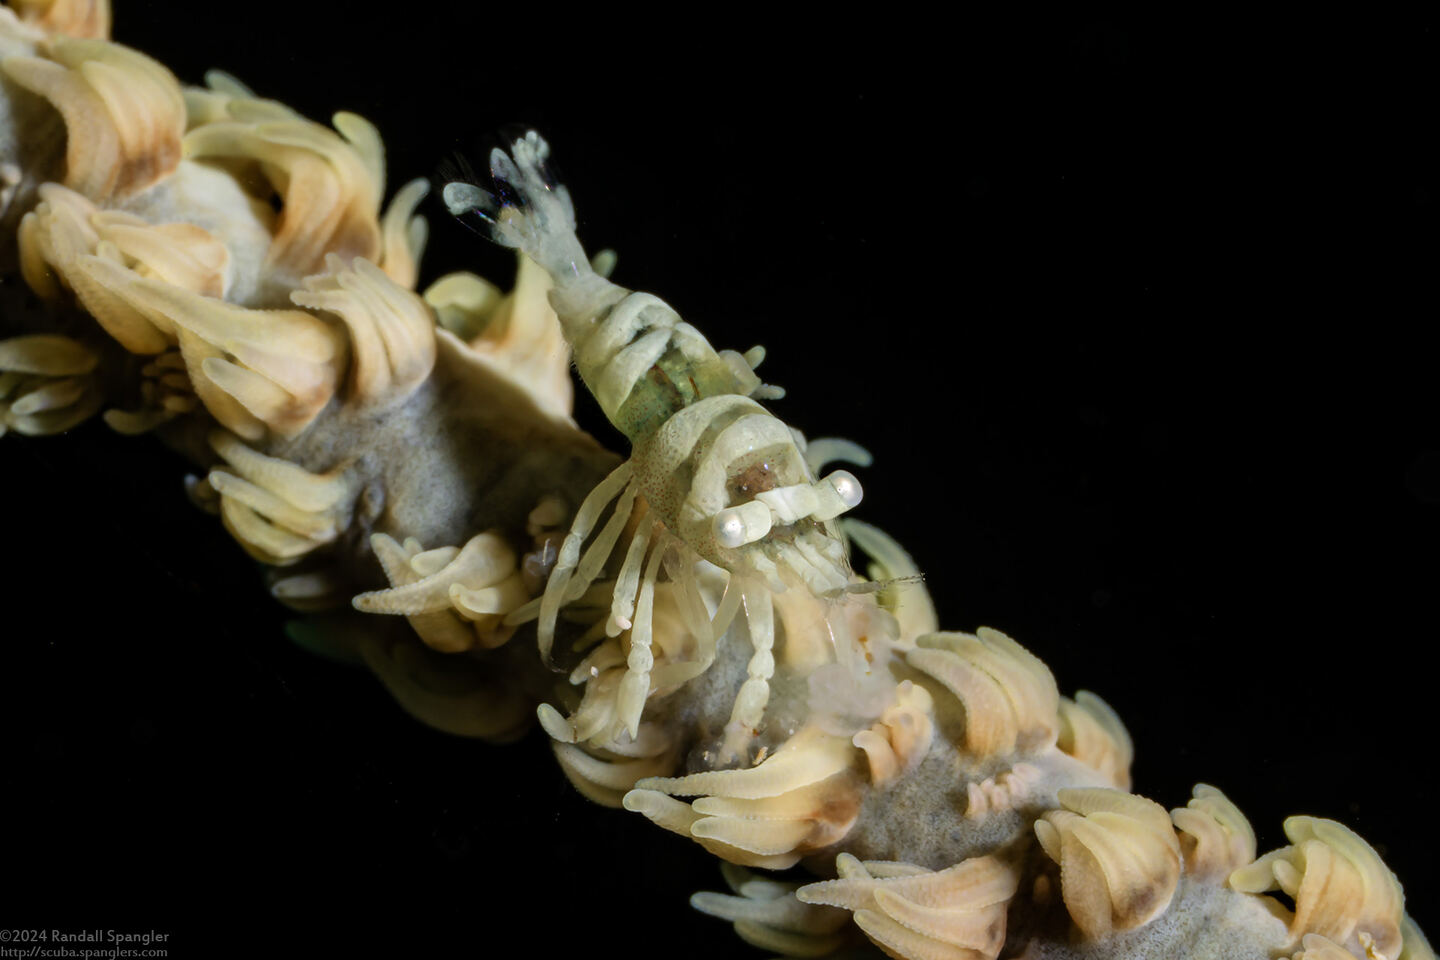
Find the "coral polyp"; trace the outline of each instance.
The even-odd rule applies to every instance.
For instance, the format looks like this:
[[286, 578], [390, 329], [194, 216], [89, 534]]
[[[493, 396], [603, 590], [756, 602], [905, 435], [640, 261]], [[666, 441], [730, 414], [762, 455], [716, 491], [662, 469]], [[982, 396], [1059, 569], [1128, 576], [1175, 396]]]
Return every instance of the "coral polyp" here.
[[[894, 139], [869, 154], [863, 175], [839, 153], [800, 154], [843, 136], [844, 109], [796, 120], [777, 107], [733, 125], [627, 135], [633, 162], [584, 138], [623, 120], [547, 123], [566, 175], [541, 168], [547, 149], [533, 132], [502, 141], [472, 193], [446, 191], [523, 254], [512, 263], [423, 204], [429, 160], [413, 160], [432, 129], [353, 101], [323, 124], [290, 105], [276, 76], [170, 73], [162, 43], [110, 43], [108, 7], [50, 3], [0, 11], [6, 271], [0, 369], [13, 539], [32, 607], [56, 612], [18, 648], [34, 692], [12, 698], [36, 782], [80, 783], [63, 758], [115, 752], [93, 727], [118, 708], [127, 749], [165, 757], [164, 772], [101, 821], [99, 850], [139, 856], [136, 837], [156, 836], [152, 884], [215, 868], [177, 840], [203, 822], [225, 861], [265, 852], [330, 884], [384, 887], [384, 901], [456, 938], [476, 915], [541, 901], [573, 918], [582, 938], [709, 937], [717, 922], [686, 913], [671, 861], [692, 872], [692, 905], [772, 954], [922, 957], [1424, 957], [1423, 840], [1400, 833], [1382, 811], [1407, 809], [1403, 776], [1421, 680], [1368, 666], [1378, 654], [1350, 636], [1365, 612], [1388, 635], [1413, 609], [1396, 599], [1434, 570], [1393, 548], [1435, 529], [1426, 422], [1393, 368], [1392, 444], [1278, 407], [1308, 376], [1271, 367], [1281, 345], [1220, 319], [1190, 340], [1189, 292], [1127, 221], [1087, 221], [1096, 246], [1060, 256], [1002, 231], [1029, 207], [998, 155], [947, 176]], [[691, 254], [653, 231], [720, 167], [733, 174]], [[1049, 226], [1073, 240], [1098, 193], [1050, 187]], [[282, 644], [280, 622], [300, 648], [364, 668], [406, 713], [455, 741], [385, 711], [360, 678]], [[1294, 466], [1310, 436], [1347, 442], [1349, 472]], [[547, 952], [567, 936], [503, 926], [472, 941]], [[24, 808], [46, 838], [81, 809], [69, 794]], [[620, 82], [639, 120], [671, 101]], [[567, 87], [562, 56], [520, 99]], [[1141, 290], [1104, 269], [1121, 253], [1135, 258]], [[666, 143], [716, 151], [689, 173]], [[279, 710], [233, 707], [257, 690], [281, 691]], [[343, 62], [334, 32], [309, 64]], [[163, 482], [178, 506], [152, 515]], [[213, 587], [189, 578], [214, 562]]]

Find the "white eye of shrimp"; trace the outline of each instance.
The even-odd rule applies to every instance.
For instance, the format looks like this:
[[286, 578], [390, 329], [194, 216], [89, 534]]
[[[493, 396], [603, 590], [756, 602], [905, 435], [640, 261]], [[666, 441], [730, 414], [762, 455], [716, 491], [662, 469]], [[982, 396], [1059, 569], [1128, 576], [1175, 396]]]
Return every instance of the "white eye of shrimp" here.
[[763, 503], [753, 501], [720, 511], [714, 517], [714, 533], [717, 541], [723, 546], [733, 549], [758, 540], [770, 532], [772, 523], [770, 509]]
[[863, 490], [857, 478], [849, 472], [844, 470], [837, 470], [828, 475], [825, 479], [833, 488], [843, 503], [850, 508], [857, 506], [863, 498]]

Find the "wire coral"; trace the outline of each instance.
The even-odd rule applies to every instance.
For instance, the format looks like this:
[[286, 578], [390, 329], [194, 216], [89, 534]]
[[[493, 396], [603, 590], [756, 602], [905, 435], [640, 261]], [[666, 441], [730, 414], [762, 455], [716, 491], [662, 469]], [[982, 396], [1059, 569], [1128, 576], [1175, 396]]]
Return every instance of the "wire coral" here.
[[[1258, 821], [1252, 795], [1236, 804], [1204, 790], [1173, 816], [1128, 790], [1131, 759], [1206, 741], [1172, 720], [1165, 734], [1117, 716], [1213, 717], [1212, 726], [1258, 730], [1267, 724], [1254, 675], [1312, 696], [1328, 677], [1293, 658], [1282, 664], [1208, 631], [1160, 643], [1167, 655], [1122, 659], [1101, 628], [1127, 629], [1096, 612], [1136, 608], [1135, 587], [1110, 571], [1057, 561], [1055, 578], [1085, 581], [1081, 615], [1026, 621], [1027, 598], [1013, 594], [1020, 554], [1034, 554], [960, 508], [954, 535], [943, 534], [953, 571], [927, 545], [955, 500], [956, 467], [916, 467], [899, 473], [891, 500], [924, 504], [925, 533], [880, 515], [915, 555], [873, 556], [877, 580], [923, 568], [941, 617], [896, 604], [894, 583], [877, 595], [897, 613], [888, 653], [904, 667], [895, 687], [848, 684], [821, 645], [805, 645], [818, 628], [885, 623], [866, 614], [841, 620], [799, 595], [774, 602], [774, 648], [745, 643], [735, 650], [696, 627], [726, 603], [723, 581], [670, 546], [652, 551], [653, 592], [636, 590], [650, 604], [649, 705], [637, 717], [620, 691], [643, 645], [616, 616], [613, 597], [584, 584], [555, 615], [567, 674], [538, 673], [521, 611], [538, 596], [563, 549], [571, 513], [617, 459], [594, 444], [574, 439], [563, 359], [541, 323], [544, 278], [522, 272], [507, 306], [490, 287], [466, 279], [426, 291], [417, 266], [424, 231], [413, 220], [415, 189], [382, 210], [382, 169], [410, 169], [391, 154], [382, 166], [370, 127], [338, 119], [335, 133], [219, 77], [186, 98], [186, 139], [210, 122], [237, 150], [188, 155], [154, 192], [154, 207], [127, 207], [124, 218], [100, 208], [128, 187], [15, 184], [13, 211], [51, 204], [30, 235], [30, 284], [62, 309], [77, 302], [94, 318], [146, 339], [131, 368], [116, 375], [120, 339], [79, 324], [10, 344], [6, 416], [32, 430], [49, 428], [26, 418], [56, 410], [78, 418], [108, 405], [106, 422], [159, 432], [201, 467], [189, 488], [195, 502], [220, 511], [235, 540], [270, 567], [271, 592], [300, 611], [331, 609], [363, 588], [377, 634], [349, 645], [341, 621], [311, 614], [291, 630], [302, 643], [333, 655], [361, 658], [410, 713], [446, 730], [498, 742], [522, 734], [534, 700], [553, 704], [539, 719], [566, 776], [590, 798], [646, 813], [698, 845], [754, 866], [777, 866], [822, 851], [838, 879], [780, 881], [727, 873], [733, 895], [703, 894], [694, 903], [773, 951], [817, 950], [867, 943], [903, 954], [995, 955], [1005, 943], [1039, 957], [1173, 950], [1174, 936], [1193, 938], [1218, 911], [1245, 912], [1272, 939], [1263, 949], [1316, 954], [1395, 949], [1396, 935], [1413, 954], [1420, 940], [1379, 894], [1351, 929], [1305, 894], [1309, 871], [1330, 855], [1336, 870], [1357, 860], [1323, 852], [1330, 827], [1299, 831], [1242, 889], [1222, 879], [1240, 859], [1254, 858], [1248, 825], [1237, 807]], [[772, 675], [770, 726], [798, 732], [747, 742], [749, 769], [703, 770], [721, 735], [695, 742], [674, 735], [687, 724], [730, 720], [735, 692], [763, 653], [798, 656], [811, 680], [798, 690]], [[885, 500], [887, 453], [855, 411], [887, 394], [879, 359], [861, 369], [858, 399], [841, 391], [835, 358], [854, 357], [855, 342], [829, 356], [813, 343], [819, 327], [807, 318], [806, 358], [826, 374], [808, 386], [796, 378], [776, 377], [796, 397], [824, 397], [844, 433], [866, 441], [881, 456], [865, 480], [870, 501]], [[1035, 401], [1015, 398], [1018, 382], [1037, 379], [1015, 368], [973, 373], [959, 386], [950, 366], [918, 365], [909, 374], [920, 385], [886, 401], [891, 427], [899, 417]], [[1046, 490], [1020, 478], [1053, 467], [959, 413], [988, 447], [966, 483], [1012, 523], [1036, 511], [1044, 528]], [[182, 271], [175, 263], [176, 193], [166, 198], [163, 183], [188, 184], [220, 171], [241, 188], [193, 227], [226, 242], [229, 262], [205, 256], [206, 242], [186, 237], [183, 248], [202, 255]], [[767, 300], [752, 295], [709, 314], [708, 290], [675, 299], [680, 314], [696, 319], [718, 344], [763, 339], [724, 325]], [[470, 848], [515, 866], [555, 832], [524, 813], [486, 813], [529, 839], [503, 847], [488, 829]], [[935, 623], [975, 619], [996, 595], [1002, 624], [1035, 651], [1044, 650], [1050, 670], [1001, 633], [934, 634]], [[477, 796], [547, 775], [489, 752]], [[1171, 485], [1149, 505], [1174, 497], [1205, 518], [1222, 514], [1227, 488]], [[848, 308], [867, 321], [860, 337], [893, 336], [883, 318], [918, 315], [893, 295]], [[43, 330], [48, 314], [23, 296], [6, 300], [6, 321]], [[1197, 676], [1226, 693], [1203, 711], [1185, 708], [1183, 691]], [[599, 232], [605, 201], [569, 179], [581, 210]], [[591, 835], [589, 867], [638, 849]], [[1253, 893], [1269, 886], [1297, 900], [1286, 922]], [[978, 356], [1006, 357], [1003, 336], [975, 334], [966, 350]], [[1079, 416], [1078, 434], [1112, 454], [1125, 445]], [[676, 705], [699, 683], [715, 683], [698, 715]], [[292, 195], [286, 179], [303, 176], [334, 203]], [[1136, 776], [1148, 796], [1176, 796], [1174, 783]], [[804, 406], [783, 407], [805, 429], [828, 424]], [[267, 345], [296, 341], [295, 364], [279, 363]], [[669, 294], [659, 256], [643, 285]], [[180, 617], [203, 640], [215, 615]], [[585, 574], [602, 581], [624, 568], [619, 558]], [[768, 318], [817, 314], [803, 299]], [[1060, 624], [1078, 620], [1080, 642], [1066, 648]], [[199, 404], [219, 423], [188, 430]], [[999, 838], [1032, 838], [992, 860]], [[1083, 540], [1087, 520], [1047, 541]], [[254, 125], [299, 128], [269, 141]], [[1254, 618], [1227, 618], [1231, 630], [1262, 628]], [[255, 324], [270, 324], [260, 344], [245, 342]], [[1199, 521], [1167, 519], [1168, 537]], [[1177, 776], [1213, 775], [1194, 760]], [[374, 808], [333, 814], [356, 824]], [[927, 447], [942, 457], [950, 442], [943, 433]], [[1145, 711], [1147, 684], [1165, 708]], [[1106, 697], [1073, 691], [1077, 679]]]

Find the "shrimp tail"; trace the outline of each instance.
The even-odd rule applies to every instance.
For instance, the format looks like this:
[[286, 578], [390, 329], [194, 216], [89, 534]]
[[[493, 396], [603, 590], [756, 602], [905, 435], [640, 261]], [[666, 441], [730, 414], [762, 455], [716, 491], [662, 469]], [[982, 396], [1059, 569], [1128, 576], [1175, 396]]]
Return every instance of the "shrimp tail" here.
[[548, 143], [534, 130], [513, 142], [509, 153], [496, 147], [490, 155], [490, 172], [495, 188], [490, 191], [473, 182], [454, 180], [444, 186], [443, 197], [450, 214], [478, 229], [499, 245], [519, 249], [559, 281], [591, 272], [590, 265], [575, 234], [575, 214], [569, 192], [551, 177], [545, 163], [550, 151]]

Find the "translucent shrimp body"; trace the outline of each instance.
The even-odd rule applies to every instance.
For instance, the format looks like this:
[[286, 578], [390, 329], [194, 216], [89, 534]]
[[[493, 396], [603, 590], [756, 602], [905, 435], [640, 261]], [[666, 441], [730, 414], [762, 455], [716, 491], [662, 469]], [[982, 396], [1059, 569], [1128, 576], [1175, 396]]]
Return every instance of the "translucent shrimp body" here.
[[[514, 143], [510, 155], [496, 149], [490, 159], [496, 194], [467, 183], [450, 183], [445, 190], [446, 205], [459, 217], [479, 216], [496, 242], [520, 249], [549, 273], [555, 283], [550, 297], [582, 378], [611, 422], [632, 441], [632, 458], [596, 488], [578, 510], [540, 603], [514, 616], [538, 615], [541, 652], [550, 653], [559, 608], [582, 597], [598, 578], [634, 513], [648, 511], [635, 528], [616, 579], [607, 635], [631, 629], [630, 673], [622, 687], [619, 715], [634, 736], [648, 688], [650, 618], [643, 600], [673, 550], [682, 569], [698, 558], [728, 571], [733, 579], [701, 641], [714, 643], [743, 602], [755, 652], [732, 719], [736, 744], [760, 722], [773, 669], [774, 620], [769, 595], [795, 585], [820, 595], [842, 590], [852, 580], [844, 543], [832, 520], [861, 501], [861, 485], [848, 471], [836, 471], [817, 481], [794, 431], [756, 401], [782, 393], [761, 383], [754, 371], [764, 352], [718, 351], [663, 300], [613, 284], [593, 270], [574, 232], [573, 208], [566, 188], [551, 183], [543, 166], [549, 146], [533, 131]], [[582, 551], [610, 502], [616, 506], [587, 549]], [[689, 604], [704, 611], [703, 599], [695, 593]]]

